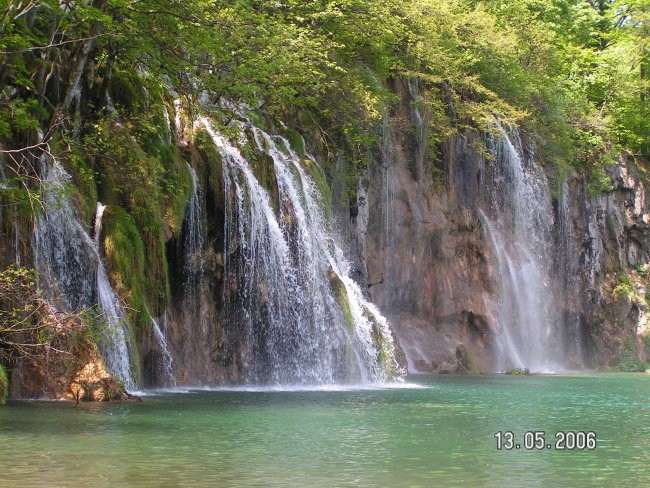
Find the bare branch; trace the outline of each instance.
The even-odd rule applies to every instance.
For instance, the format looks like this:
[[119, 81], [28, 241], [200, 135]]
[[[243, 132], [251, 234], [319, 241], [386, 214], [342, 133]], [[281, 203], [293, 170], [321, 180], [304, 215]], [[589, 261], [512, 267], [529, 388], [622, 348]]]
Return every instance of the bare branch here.
[[18, 54], [38, 51], [47, 50], [69, 44], [73, 43], [82, 42], [88, 41], [96, 39], [100, 37], [109, 36], [115, 36], [115, 33], [100, 33], [95, 35], [82, 38], [72, 39], [64, 41], [57, 43], [53, 43], [43, 46], [38, 46], [16, 51], [0, 51], [0, 55], [5, 55]]

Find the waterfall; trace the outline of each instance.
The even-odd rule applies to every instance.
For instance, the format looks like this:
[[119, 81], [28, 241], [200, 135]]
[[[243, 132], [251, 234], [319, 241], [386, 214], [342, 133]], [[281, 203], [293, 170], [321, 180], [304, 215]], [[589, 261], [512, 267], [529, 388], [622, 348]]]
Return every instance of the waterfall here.
[[206, 247], [205, 237], [206, 233], [205, 226], [205, 218], [201, 203], [200, 186], [196, 172], [188, 163], [187, 168], [191, 175], [192, 187], [183, 225], [183, 254], [184, 276], [184, 288], [185, 296], [193, 309], [197, 306], [197, 298], [198, 286], [204, 271], [204, 251]]
[[98, 202], [95, 229], [95, 240], [91, 239], [79, 219], [68, 197], [70, 177], [57, 160], [45, 154], [40, 159], [40, 171], [43, 188], [42, 212], [36, 219], [33, 244], [39, 287], [47, 298], [59, 308], [71, 312], [85, 310], [99, 304], [107, 328], [100, 341], [100, 348], [110, 372], [120, 377], [129, 389], [136, 385], [132, 377], [125, 330], [126, 323], [124, 310], [110, 284], [100, 256], [99, 235], [101, 231], [101, 218], [105, 207]]
[[561, 338], [562, 321], [558, 318], [559, 290], [552, 278], [554, 217], [547, 180], [541, 168], [536, 167], [532, 159], [525, 159], [517, 131], [512, 129], [509, 134], [499, 125], [499, 135], [488, 138], [488, 147], [494, 159], [486, 162], [481, 174], [483, 195], [480, 212], [484, 228], [493, 246], [497, 260], [499, 288], [497, 370], [503, 371], [513, 368], [528, 368], [532, 371], [547, 372], [566, 369], [564, 347]]
[[426, 150], [427, 146], [426, 139], [426, 125], [424, 119], [418, 106], [420, 102], [420, 94], [417, 79], [410, 78], [406, 81], [411, 101], [411, 109], [412, 117], [416, 130], [416, 147], [415, 156], [416, 158], [414, 172], [414, 176], [416, 180], [421, 181], [424, 173], [424, 165], [426, 158]]
[[172, 134], [170, 117], [169, 112], [167, 106], [163, 103], [163, 116], [165, 124], [165, 132], [164, 143], [168, 145], [172, 145]]
[[216, 314], [214, 300], [209, 289], [209, 279], [205, 271], [205, 263], [206, 255], [209, 251], [207, 244], [207, 224], [204, 203], [205, 198], [201, 190], [200, 181], [194, 168], [187, 164], [187, 169], [191, 177], [191, 190], [183, 222], [178, 252], [182, 272], [180, 284], [179, 309], [181, 313], [179, 319], [182, 324], [182, 334], [171, 335], [175, 357], [182, 366], [175, 372], [179, 374], [178, 380], [182, 383], [202, 381], [213, 377], [211, 348], [215, 347], [216, 339], [214, 335]]
[[67, 197], [67, 191], [70, 177], [57, 160], [51, 160], [45, 153], [40, 159], [40, 171], [43, 189], [42, 198], [42, 211], [35, 221], [33, 245], [34, 249], [35, 265], [39, 275], [39, 286], [48, 298], [56, 303], [60, 308], [71, 311], [89, 308], [95, 304], [98, 259], [94, 248], [94, 244], [83, 227]]
[[176, 134], [177, 140], [179, 144], [185, 141], [184, 133], [184, 129], [185, 129], [182, 117], [182, 103], [180, 99], [176, 99], [173, 101], [174, 113], [174, 123]]
[[303, 163], [282, 137], [272, 137], [260, 129], [240, 124], [243, 145], [247, 131], [258, 155], [257, 163], [272, 165], [273, 174], [264, 185], [256, 177], [249, 162], [235, 145], [214, 130], [207, 119], [199, 121], [211, 136], [221, 156], [226, 199], [225, 218], [225, 255], [224, 259], [226, 319], [231, 329], [239, 331], [242, 344], [241, 364], [246, 381], [252, 383], [285, 384], [385, 381], [398, 375], [392, 337], [387, 322], [374, 305], [365, 300], [361, 289], [349, 276], [349, 266], [323, 214], [321, 197], [305, 166], [318, 164], [311, 158]]
[[132, 376], [130, 362], [130, 355], [127, 340], [128, 323], [126, 319], [126, 314], [117, 295], [112, 288], [101, 258], [101, 244], [100, 240], [103, 214], [106, 206], [98, 201], [96, 209], [95, 222], [94, 249], [97, 255], [98, 266], [97, 271], [97, 295], [98, 303], [103, 313], [103, 317], [106, 321], [107, 328], [100, 338], [100, 350], [110, 372], [123, 380], [127, 389], [135, 389], [135, 382]]
[[[169, 347], [165, 333], [161, 328], [156, 320], [151, 316], [152, 324], [152, 328], [154, 335], [154, 337], [163, 356], [162, 363], [164, 376], [166, 383], [172, 386], [176, 386], [176, 382], [174, 373], [173, 362]], [[163, 325], [166, 325], [167, 319], [166, 314], [163, 319]]]

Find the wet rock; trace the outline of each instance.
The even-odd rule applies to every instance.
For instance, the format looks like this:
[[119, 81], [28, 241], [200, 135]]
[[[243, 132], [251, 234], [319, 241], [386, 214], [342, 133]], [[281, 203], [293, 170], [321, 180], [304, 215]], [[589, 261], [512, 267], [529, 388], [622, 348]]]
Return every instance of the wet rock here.
[[87, 363], [73, 378], [65, 398], [71, 400], [93, 401], [97, 402], [108, 401], [119, 401], [128, 399], [129, 397], [125, 391], [123, 385], [113, 376], [107, 371], [105, 366], [102, 361], [95, 358]]

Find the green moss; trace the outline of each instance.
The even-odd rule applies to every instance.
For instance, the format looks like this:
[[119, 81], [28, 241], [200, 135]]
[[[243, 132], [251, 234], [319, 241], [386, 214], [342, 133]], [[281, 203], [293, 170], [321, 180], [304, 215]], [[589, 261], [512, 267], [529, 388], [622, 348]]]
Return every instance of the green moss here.
[[290, 129], [286, 129], [285, 134], [289, 142], [291, 147], [296, 153], [300, 158], [304, 159], [306, 156], [306, 152], [304, 139], [300, 133], [294, 130]]
[[56, 154], [63, 165], [72, 178], [72, 186], [74, 190], [71, 195], [81, 220], [85, 222], [91, 222], [95, 211], [96, 203], [98, 199], [95, 172], [91, 166], [92, 159], [87, 157], [85, 150], [78, 142], [64, 135], [59, 139], [55, 137], [51, 143], [53, 154]]
[[9, 382], [7, 372], [4, 365], [0, 364], [0, 405], [4, 404], [7, 398], [9, 390]]
[[200, 162], [205, 168], [207, 165], [208, 186], [215, 198], [215, 205], [219, 208], [224, 208], [224, 204], [223, 162], [222, 158], [209, 134], [204, 130], [196, 131], [194, 143], [201, 158]]
[[390, 346], [381, 332], [378, 325], [373, 317], [369, 313], [366, 318], [371, 322], [372, 328], [372, 334], [373, 340], [378, 351], [378, 355], [377, 360], [383, 367], [389, 379], [395, 379], [398, 375], [396, 364], [394, 360]]
[[165, 225], [171, 235], [167, 237], [181, 234], [182, 225], [190, 195], [192, 185], [191, 176], [186, 164], [179, 158], [176, 162], [173, 169], [165, 172], [162, 182], [164, 196], [165, 194], [164, 217]]
[[330, 222], [332, 221], [332, 214], [333, 210], [332, 195], [325, 173], [321, 167], [313, 161], [308, 159], [304, 159], [304, 164], [307, 168], [322, 198], [323, 211]]
[[457, 356], [461, 363], [463, 369], [463, 373], [471, 375], [481, 375], [481, 370], [474, 352], [470, 349], [461, 345], [457, 350]]
[[260, 184], [262, 185], [269, 195], [272, 204], [275, 209], [279, 209], [279, 197], [277, 181], [275, 173], [274, 164], [272, 157], [265, 153], [261, 153], [257, 152], [249, 160], [253, 171]]
[[122, 207], [116, 206], [107, 207], [104, 217], [103, 249], [110, 274], [111, 282], [117, 292], [127, 303], [130, 322], [139, 330], [150, 323], [150, 318], [146, 310], [146, 303], [147, 281], [145, 273], [145, 254], [144, 245], [133, 218]]
[[211, 161], [217, 161], [221, 164], [221, 157], [209, 133], [205, 129], [200, 129], [195, 132], [193, 141], [195, 146], [199, 152], [206, 160]]
[[[354, 352], [352, 345], [351, 340], [355, 332], [355, 324], [350, 305], [348, 294], [344, 284], [340, 278], [335, 274], [333, 270], [330, 270], [329, 277], [335, 293], [338, 298], [342, 313], [344, 322], [348, 332], [348, 339], [345, 346], [345, 355], [348, 372], [352, 372], [358, 369]], [[355, 380], [359, 378], [350, 377], [349, 380]]]
[[354, 334], [354, 329], [355, 325], [347, 291], [344, 283], [333, 270], [330, 270], [330, 279], [337, 297], [338, 297], [345, 324], [350, 332]]
[[162, 234], [150, 233], [143, 234], [143, 241], [145, 245], [145, 275], [147, 286], [146, 290], [148, 299], [153, 311], [157, 314], [163, 310], [165, 305], [169, 301], [170, 291], [168, 265], [165, 249], [165, 242]]
[[144, 98], [144, 94], [141, 89], [142, 83], [136, 73], [132, 71], [131, 72], [116, 70], [113, 73], [109, 82], [109, 92], [113, 102], [117, 108], [129, 111], [134, 110], [138, 104], [138, 101]]
[[208, 185], [216, 199], [214, 204], [219, 208], [224, 208], [225, 206], [224, 184], [223, 177], [223, 162], [220, 154], [216, 153], [214, 157], [209, 160]]
[[650, 364], [642, 361], [637, 357], [635, 345], [634, 345], [633, 341], [628, 341], [622, 345], [622, 349], [617, 369], [624, 372], [643, 372], [650, 367]]
[[619, 284], [614, 288], [614, 292], [619, 298], [624, 296], [629, 297], [635, 293], [635, 288], [630, 279], [625, 273], [621, 273], [618, 278]]
[[647, 279], [648, 275], [647, 269], [641, 264], [636, 264], [638, 265], [634, 265], [633, 267], [642, 278]]
[[[159, 310], [170, 297], [165, 246], [165, 241], [180, 231], [189, 189], [189, 177], [177, 150], [168, 151], [162, 142], [156, 147], [149, 148], [154, 154], [146, 154], [126, 126], [115, 124], [108, 120], [103, 120], [93, 126], [93, 132], [85, 137], [86, 149], [96, 154], [96, 165], [99, 176], [99, 198], [111, 208], [122, 207], [132, 219], [129, 228], [133, 227], [140, 236], [138, 241], [130, 238], [130, 242], [139, 242], [145, 249], [143, 263], [144, 281], [141, 274], [132, 278], [130, 285], [139, 285], [132, 292], [137, 303], [134, 308], [138, 309], [145, 300], [139, 297], [144, 296], [154, 311]], [[136, 118], [134, 124], [136, 131], [143, 128], [143, 118]], [[137, 320], [139, 326], [148, 322], [140, 316]], [[141, 281], [147, 285], [141, 287]], [[122, 268], [116, 268], [119, 273]]]

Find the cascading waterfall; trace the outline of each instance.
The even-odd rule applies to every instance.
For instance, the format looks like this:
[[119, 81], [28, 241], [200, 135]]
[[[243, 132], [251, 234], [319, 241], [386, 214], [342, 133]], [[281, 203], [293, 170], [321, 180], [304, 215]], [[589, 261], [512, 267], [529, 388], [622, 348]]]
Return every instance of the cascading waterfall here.
[[206, 246], [205, 237], [206, 233], [205, 228], [205, 217], [202, 209], [200, 195], [200, 186], [196, 172], [188, 163], [187, 168], [191, 175], [192, 187], [184, 221], [183, 236], [184, 290], [185, 296], [188, 301], [191, 308], [196, 309], [197, 303], [198, 286], [204, 271], [204, 253]]
[[[349, 267], [323, 216], [319, 192], [300, 159], [282, 138], [270, 136], [260, 129], [241, 124], [242, 135], [248, 130], [257, 151], [273, 165], [274, 180], [265, 189], [238, 148], [215, 131], [207, 119], [199, 121], [211, 136], [222, 158], [226, 201], [225, 255], [224, 259], [225, 287], [231, 295], [226, 300], [226, 318], [236, 330], [242, 331], [243, 350], [241, 364], [246, 381], [253, 383], [282, 384], [305, 384], [365, 381], [380, 382], [398, 377], [392, 337], [387, 322], [374, 305], [365, 300], [359, 287], [349, 276]], [[317, 164], [311, 157], [307, 164]]]
[[128, 389], [134, 389], [135, 383], [131, 371], [124, 310], [111, 286], [100, 256], [99, 236], [101, 231], [101, 220], [105, 206], [98, 202], [95, 226], [95, 240], [91, 239], [78, 218], [66, 194], [70, 178], [58, 161], [45, 154], [40, 159], [40, 170], [43, 187], [42, 211], [35, 223], [33, 243], [36, 267], [39, 278], [39, 286], [50, 300], [59, 307], [68, 311], [86, 310], [98, 304], [107, 326], [100, 340], [100, 348], [109, 371], [122, 379]]
[[42, 211], [35, 223], [33, 244], [36, 269], [39, 275], [39, 286], [46, 296], [61, 308], [69, 311], [91, 308], [96, 302], [96, 280], [98, 261], [93, 242], [82, 225], [68, 200], [66, 191], [70, 178], [58, 161], [45, 154], [40, 158], [40, 172], [43, 190], [42, 197]]
[[485, 231], [492, 243], [497, 259], [500, 290], [499, 297], [499, 350], [497, 354], [497, 369], [503, 371], [514, 368], [526, 368], [538, 372], [548, 372], [566, 369], [564, 349], [561, 339], [561, 321], [558, 316], [558, 294], [551, 275], [553, 262], [552, 235], [554, 220], [549, 189], [543, 170], [534, 166], [533, 160], [525, 160], [517, 131], [513, 128], [509, 135], [502, 127], [498, 126], [499, 135], [488, 139], [488, 147], [494, 159], [486, 162], [482, 172], [482, 188], [484, 192], [480, 212]]

